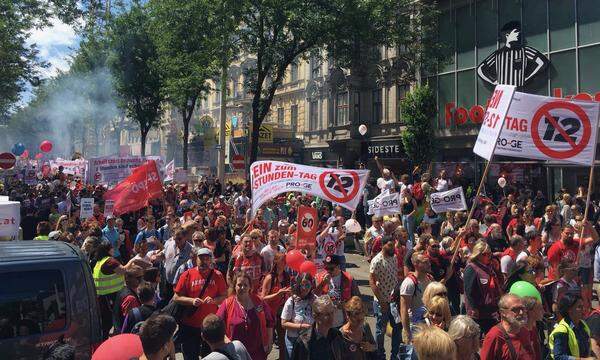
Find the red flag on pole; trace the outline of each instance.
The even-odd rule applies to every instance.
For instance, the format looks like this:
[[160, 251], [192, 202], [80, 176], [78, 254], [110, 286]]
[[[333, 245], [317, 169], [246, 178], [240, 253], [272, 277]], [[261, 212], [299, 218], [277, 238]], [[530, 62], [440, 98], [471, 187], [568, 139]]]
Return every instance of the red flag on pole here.
[[162, 197], [162, 184], [155, 160], [149, 160], [148, 162], [134, 169], [131, 174], [114, 188], [106, 192], [104, 196], [104, 200], [114, 200], [114, 206], [113, 212], [116, 216], [129, 212], [138, 210], [149, 205], [149, 200]]

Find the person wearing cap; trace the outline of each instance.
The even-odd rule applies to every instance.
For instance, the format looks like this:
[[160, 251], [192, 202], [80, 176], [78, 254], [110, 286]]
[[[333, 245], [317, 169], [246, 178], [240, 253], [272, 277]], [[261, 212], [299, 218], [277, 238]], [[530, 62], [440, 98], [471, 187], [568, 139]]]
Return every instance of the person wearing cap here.
[[194, 309], [182, 318], [180, 326], [180, 337], [184, 359], [192, 359], [197, 360], [200, 355], [206, 356], [210, 351], [209, 347], [201, 339], [201, 329], [204, 318], [211, 313], [216, 313], [218, 309], [218, 305], [222, 303], [227, 294], [227, 286], [224, 277], [218, 270], [212, 269], [212, 253], [209, 249], [194, 247], [193, 253], [197, 258], [197, 266], [185, 271], [181, 276], [174, 289], [173, 301], [181, 305], [188, 306], [192, 306]]
[[344, 304], [353, 296], [361, 296], [357, 284], [349, 273], [340, 269], [340, 264], [341, 260], [339, 256], [335, 255], [330, 255], [325, 257], [324, 262], [324, 270], [316, 274], [316, 285], [315, 294], [320, 295], [329, 295], [336, 307], [334, 314], [333, 327], [339, 328], [344, 324], [345, 320], [343, 308]]
[[118, 230], [116, 229], [114, 216], [110, 215], [106, 217], [106, 226], [102, 230], [102, 236], [108, 240], [109, 240], [114, 250], [114, 257], [120, 261], [123, 262], [120, 251], [121, 246], [121, 242]]

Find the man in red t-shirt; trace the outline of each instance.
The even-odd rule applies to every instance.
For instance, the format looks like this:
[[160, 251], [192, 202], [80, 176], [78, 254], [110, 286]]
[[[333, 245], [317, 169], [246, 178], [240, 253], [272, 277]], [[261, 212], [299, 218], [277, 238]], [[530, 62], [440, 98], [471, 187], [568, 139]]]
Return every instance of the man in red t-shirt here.
[[[225, 299], [227, 288], [225, 280], [222, 274], [217, 270], [211, 268], [212, 258], [212, 254], [210, 250], [206, 248], [194, 248], [193, 252], [197, 257], [197, 267], [194, 267], [184, 272], [175, 286], [173, 300], [179, 304], [192, 309], [182, 318], [180, 326], [180, 337], [182, 345], [182, 350], [185, 359], [198, 359], [199, 355], [206, 356], [210, 351], [209, 347], [201, 340], [201, 328], [203, 320], [208, 314], [216, 313], [219, 304]], [[204, 284], [208, 281], [208, 285]]]
[[265, 264], [261, 256], [257, 253], [255, 243], [250, 235], [244, 235], [241, 240], [241, 251], [234, 255], [230, 260], [227, 277], [231, 280], [236, 272], [240, 271], [244, 271], [251, 277], [253, 293], [256, 294], [261, 284], [261, 279], [266, 271]]
[[550, 264], [549, 273], [549, 278], [555, 280], [559, 278], [558, 271], [558, 265], [562, 259], [567, 259], [575, 262], [578, 252], [578, 245], [574, 238], [574, 228], [568, 224], [563, 227], [560, 240], [553, 244], [548, 251], [548, 260]]
[[500, 323], [489, 330], [484, 339], [480, 354], [481, 360], [534, 360], [535, 357], [532, 342], [526, 328], [527, 320], [527, 311], [520, 297], [513, 294], [507, 294], [502, 296], [498, 304], [500, 312], [501, 319]]

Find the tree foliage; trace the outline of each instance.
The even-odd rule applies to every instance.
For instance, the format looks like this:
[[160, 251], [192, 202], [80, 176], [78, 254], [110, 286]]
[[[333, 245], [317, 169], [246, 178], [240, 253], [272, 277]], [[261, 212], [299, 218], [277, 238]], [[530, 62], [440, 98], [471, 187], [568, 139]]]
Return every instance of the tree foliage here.
[[420, 86], [414, 88], [401, 102], [401, 110], [406, 129], [401, 133], [401, 137], [405, 152], [414, 165], [427, 165], [432, 159], [435, 149], [434, 135], [431, 125], [437, 114], [436, 99], [432, 90], [427, 86]]
[[130, 9], [121, 14], [112, 21], [110, 34], [111, 54], [109, 60], [110, 67], [112, 72], [119, 105], [128, 117], [139, 124], [141, 139], [141, 156], [145, 155], [146, 140], [148, 132], [160, 124], [161, 104], [163, 100], [157, 50], [155, 45], [150, 36], [150, 21], [148, 10], [138, 3], [134, 3]]
[[218, 68], [218, 63], [215, 49], [219, 45], [215, 35], [218, 29], [211, 16], [212, 0], [150, 0], [148, 4], [152, 18], [152, 37], [158, 49], [160, 69], [163, 80], [163, 93], [166, 99], [179, 110], [184, 125], [183, 144], [183, 166], [186, 170], [188, 166], [188, 154], [189, 126], [198, 98], [210, 90], [207, 80], [216, 75]]

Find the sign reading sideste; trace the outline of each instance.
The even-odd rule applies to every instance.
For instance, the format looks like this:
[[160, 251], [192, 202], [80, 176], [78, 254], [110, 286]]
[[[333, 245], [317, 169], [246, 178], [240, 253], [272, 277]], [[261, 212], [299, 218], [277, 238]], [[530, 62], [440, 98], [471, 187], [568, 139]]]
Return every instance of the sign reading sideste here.
[[373, 158], [376, 156], [380, 158], [395, 158], [403, 156], [402, 145], [398, 142], [392, 142], [388, 143], [370, 143], [367, 149], [369, 158]]

